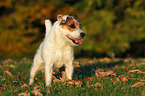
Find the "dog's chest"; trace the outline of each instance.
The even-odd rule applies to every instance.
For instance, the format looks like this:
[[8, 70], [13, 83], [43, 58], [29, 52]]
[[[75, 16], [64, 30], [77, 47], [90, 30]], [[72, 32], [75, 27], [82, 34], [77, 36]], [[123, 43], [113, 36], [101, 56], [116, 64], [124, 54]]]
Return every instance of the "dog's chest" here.
[[[54, 65], [54, 67], [59, 68], [63, 66], [63, 64], [66, 64], [72, 57], [72, 53], [70, 49], [65, 48], [63, 49], [58, 49], [54, 52], [56, 52], [55, 55], [56, 53], [55, 57], [56, 55], [56, 61]], [[69, 54], [68, 55], [68, 53], [69, 53]]]
[[66, 58], [65, 59], [65, 54], [64, 50], [58, 49], [55, 51], [55, 53], [56, 63], [55, 61], [54, 67], [58, 68], [62, 67], [65, 62], [64, 62]]

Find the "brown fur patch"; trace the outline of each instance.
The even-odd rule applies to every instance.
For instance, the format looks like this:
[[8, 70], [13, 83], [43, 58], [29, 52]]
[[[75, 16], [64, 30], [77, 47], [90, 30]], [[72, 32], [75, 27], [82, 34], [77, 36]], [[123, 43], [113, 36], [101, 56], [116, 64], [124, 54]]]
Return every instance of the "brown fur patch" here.
[[73, 16], [69, 16], [69, 18], [68, 16], [65, 23], [63, 23], [61, 22], [60, 26], [65, 29], [71, 31], [69, 32], [73, 32], [77, 27], [80, 27], [80, 25], [79, 21], [74, 18]]

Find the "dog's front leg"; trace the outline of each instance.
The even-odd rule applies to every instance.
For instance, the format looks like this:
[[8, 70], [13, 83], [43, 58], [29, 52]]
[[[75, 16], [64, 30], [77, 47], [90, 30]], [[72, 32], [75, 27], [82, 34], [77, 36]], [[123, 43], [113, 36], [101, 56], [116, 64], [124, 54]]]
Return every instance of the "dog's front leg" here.
[[72, 80], [72, 77], [74, 68], [72, 62], [73, 61], [70, 62], [64, 65], [67, 65], [64, 67], [66, 67], [65, 69], [66, 73], [65, 71], [67, 79]]
[[51, 86], [52, 76], [52, 66], [49, 65], [51, 64], [46, 63], [45, 68], [45, 78], [46, 86]]

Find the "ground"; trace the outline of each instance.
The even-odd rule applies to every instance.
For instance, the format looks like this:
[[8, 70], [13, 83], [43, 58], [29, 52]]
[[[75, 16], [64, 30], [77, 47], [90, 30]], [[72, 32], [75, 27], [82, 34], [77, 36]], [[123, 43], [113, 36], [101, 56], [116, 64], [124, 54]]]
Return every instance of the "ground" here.
[[32, 59], [29, 59], [25, 57], [26, 58], [18, 59], [1, 59], [0, 62], [0, 95], [3, 96], [36, 96], [34, 95], [45, 96], [49, 95], [52, 96], [65, 96], [63, 95], [72, 96], [125, 96], [145, 96], [145, 59], [143, 58], [136, 58], [138, 59], [130, 58], [106, 58], [108, 57], [102, 58], [87, 58], [75, 59], [73, 63], [75, 67], [74, 71], [73, 80], [69, 81], [65, 81], [64, 78], [65, 78], [63, 68], [59, 70], [55, 70], [53, 73], [53, 80], [52, 85], [53, 86], [49, 87], [49, 91], [45, 86], [45, 81], [44, 72], [43, 70], [41, 71], [36, 75], [34, 84], [31, 86], [28, 85], [29, 81], [30, 73], [30, 69], [32, 65]]

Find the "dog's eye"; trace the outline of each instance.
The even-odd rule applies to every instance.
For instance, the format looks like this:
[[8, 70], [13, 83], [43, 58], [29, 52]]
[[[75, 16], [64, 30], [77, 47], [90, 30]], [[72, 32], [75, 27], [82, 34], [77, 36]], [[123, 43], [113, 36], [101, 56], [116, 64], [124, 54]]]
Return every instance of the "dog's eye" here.
[[74, 28], [76, 27], [74, 26], [76, 25], [72, 24], [70, 25], [69, 26], [69, 27]]

